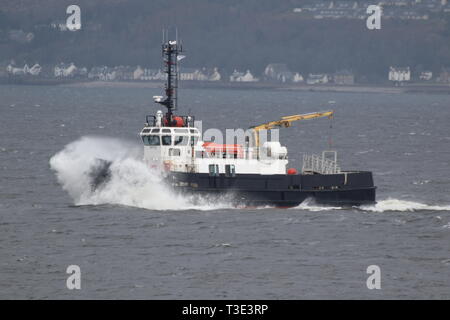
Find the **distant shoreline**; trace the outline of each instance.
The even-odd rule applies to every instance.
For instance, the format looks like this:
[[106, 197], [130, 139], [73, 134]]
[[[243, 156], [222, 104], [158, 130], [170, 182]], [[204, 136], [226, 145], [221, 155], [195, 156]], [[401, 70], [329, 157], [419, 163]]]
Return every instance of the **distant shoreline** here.
[[[287, 84], [263, 82], [225, 82], [219, 81], [215, 82], [205, 81], [180, 81], [179, 86], [182, 89], [235, 89], [239, 90], [254, 89], [297, 91], [312, 92], [372, 93], [391, 94], [418, 93], [441, 94], [450, 94], [450, 84], [433, 84], [413, 83], [402, 86], [379, 85], [375, 84], [371, 85], [367, 84], [344, 85], [328, 84], [317, 85], [297, 84]], [[69, 87], [80, 88], [163, 88], [164, 84], [162, 81], [100, 81], [68, 80], [58, 81], [54, 79], [35, 79], [37, 80], [24, 81], [20, 83], [13, 83], [6, 81], [0, 81], [0, 84], [19, 85], [31, 85]]]
[[[284, 84], [261, 82], [221, 82], [193, 81], [180, 81], [180, 89], [236, 89], [240, 90], [251, 89], [262, 89], [294, 91], [321, 92], [367, 93], [395, 94], [408, 93], [429, 93], [450, 94], [450, 85], [436, 84], [411, 84], [399, 87], [384, 85], [337, 85], [333, 84], [317, 85], [295, 84]], [[164, 82], [118, 81], [111, 82], [97, 81], [90, 82], [82, 82], [62, 84], [59, 86], [70, 87], [85, 87], [94, 88], [99, 87], [122, 88], [163, 88]]]

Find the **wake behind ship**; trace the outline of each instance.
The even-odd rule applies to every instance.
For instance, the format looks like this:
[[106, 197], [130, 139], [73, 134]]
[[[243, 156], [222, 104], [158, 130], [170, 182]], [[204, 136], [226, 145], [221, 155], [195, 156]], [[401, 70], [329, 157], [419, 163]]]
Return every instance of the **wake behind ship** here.
[[325, 151], [320, 155], [304, 155], [301, 172], [288, 167], [288, 149], [277, 141], [262, 141], [260, 133], [278, 127], [289, 127], [293, 121], [305, 120], [333, 116], [333, 111], [320, 112], [283, 117], [279, 120], [251, 127], [252, 136], [246, 136], [242, 144], [221, 144], [209, 141], [202, 141], [200, 132], [194, 125], [194, 115], [185, 116], [177, 115], [178, 62], [182, 47], [178, 40], [171, 41], [163, 39], [162, 50], [167, 80], [165, 87], [165, 96], [153, 96], [154, 100], [167, 108], [167, 112], [157, 111], [155, 115], [148, 115], [144, 127], [140, 133], [144, 146], [144, 160], [149, 167], [161, 171], [167, 183], [175, 190], [184, 194], [225, 197], [235, 205], [291, 207], [298, 205], [308, 198], [313, 198], [317, 203], [331, 205], [357, 205], [375, 203], [375, 189], [372, 173], [368, 171], [343, 171], [338, 164], [336, 151]]

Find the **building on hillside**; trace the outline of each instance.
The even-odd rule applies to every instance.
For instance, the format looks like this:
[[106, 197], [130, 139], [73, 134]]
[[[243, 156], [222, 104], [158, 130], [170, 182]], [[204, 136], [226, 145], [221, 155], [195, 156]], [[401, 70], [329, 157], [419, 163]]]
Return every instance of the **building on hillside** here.
[[329, 82], [329, 79], [327, 74], [309, 74], [307, 78], [307, 83], [308, 85], [325, 84]]
[[88, 76], [88, 71], [86, 67], [81, 67], [83, 68], [77, 67], [73, 62], [69, 64], [61, 63], [53, 67], [53, 77], [58, 78], [84, 78]]
[[7, 73], [11, 75], [17, 76], [26, 75], [37, 76], [41, 73], [42, 69], [42, 67], [37, 63], [30, 67], [29, 68], [28, 64], [25, 64], [23, 68], [20, 68], [16, 67], [14, 63], [10, 63], [6, 68]]
[[109, 67], [104, 67], [102, 71], [103, 71], [100, 75], [100, 76], [99, 80], [104, 81], [113, 81], [121, 79], [124, 77], [123, 68], [124, 67], [117, 67], [113, 68]]
[[22, 44], [30, 43], [35, 37], [35, 35], [31, 32], [25, 32], [22, 30], [10, 30], [8, 33], [9, 39], [11, 40], [19, 43]]
[[77, 68], [74, 63], [68, 64], [62, 63], [60, 63], [54, 67], [54, 77], [59, 78], [70, 78], [75, 76], [77, 71]]
[[278, 82], [284, 83], [291, 82], [297, 83], [299, 82], [303, 82], [304, 80], [303, 76], [297, 72], [295, 73], [289, 70], [286, 64], [278, 63], [272, 63], [267, 65], [264, 71], [263, 77], [265, 81]]
[[197, 81], [219, 81], [223, 78], [222, 77], [217, 67], [212, 68], [208, 68], [202, 67], [204, 68], [181, 68], [180, 71], [180, 80]]
[[96, 66], [98, 67], [94, 67], [89, 71], [88, 76], [88, 78], [94, 80], [107, 81], [111, 81], [120, 80], [118, 79], [122, 77], [122, 69], [120, 69], [124, 67], [118, 67], [112, 68], [105, 66]]
[[139, 66], [137, 66], [137, 67], [133, 73], [133, 80], [143, 80], [144, 73], [144, 69], [143, 69]]
[[147, 81], [158, 80], [164, 80], [167, 75], [160, 70], [145, 69], [140, 66], [135, 67], [127, 66], [117, 66], [113, 67], [101, 66], [94, 66], [88, 73], [86, 69], [86, 74], [88, 78], [93, 80], [108, 81], [124, 81], [143, 80]]
[[143, 80], [150, 81], [165, 81], [167, 77], [167, 74], [163, 72], [159, 69], [144, 69], [144, 71]]
[[116, 67], [115, 70], [118, 68], [122, 68], [121, 69], [122, 76], [117, 79], [118, 80], [123, 80], [127, 81], [135, 79], [134, 78], [134, 74], [135, 68], [134, 68], [130, 66], [119, 66], [121, 67]]
[[283, 82], [283, 83], [292, 81], [294, 77], [294, 75], [288, 68], [286, 64], [278, 63], [272, 63], [267, 65], [264, 71], [264, 80], [268, 81], [277, 82]]
[[7, 71], [9, 64], [9, 63], [5, 61], [4, 62], [0, 62], [0, 78], [3, 78], [8, 76], [8, 69]]
[[432, 71], [424, 71], [420, 73], [419, 79], [422, 81], [429, 81], [433, 78], [433, 74]]
[[368, 16], [366, 11], [368, 6], [372, 4], [382, 6], [383, 14], [383, 19], [410, 20], [428, 20], [432, 14], [437, 14], [443, 12], [450, 12], [449, 1], [445, 0], [384, 0], [372, 2], [368, 0], [353, 1], [347, 0], [310, 0], [301, 6], [293, 8], [293, 12], [301, 17], [305, 17], [317, 19], [360, 19], [365, 20]]
[[210, 81], [220, 81], [222, 77], [217, 67], [215, 67], [211, 69], [207, 69], [204, 71], [207, 76], [209, 82]]
[[245, 73], [234, 70], [234, 71], [230, 76], [230, 82], [258, 82], [259, 80], [258, 78], [254, 77], [250, 71], [251, 70], [247, 70]]
[[143, 75], [141, 76], [141, 80], [148, 81], [163, 81], [166, 79], [167, 75], [167, 74], [163, 72], [159, 69], [149, 69], [145, 68], [144, 70], [143, 68]]
[[190, 81], [195, 80], [198, 69], [194, 68], [191, 68], [181, 67], [179, 73], [180, 80], [185, 81]]
[[355, 78], [353, 72], [352, 72], [348, 70], [343, 70], [336, 72], [333, 76], [333, 80], [335, 84], [342, 85], [353, 85], [355, 82]]
[[439, 80], [440, 83], [450, 83], [450, 68], [446, 67], [444, 69], [443, 67], [440, 73]]
[[33, 76], [39, 76], [42, 70], [42, 67], [37, 63], [35, 64], [31, 67], [28, 70], [28, 74], [32, 75]]
[[66, 22], [61, 20], [62, 21], [55, 21], [50, 24], [50, 27], [53, 29], [63, 32], [68, 31], [67, 25]]
[[209, 79], [206, 68], [181, 68], [180, 71], [180, 80], [195, 81], [208, 81]]
[[96, 67], [92, 67], [90, 71], [88, 73], [88, 79], [95, 80], [100, 80], [102, 73], [103, 75], [104, 69], [107, 67], [94, 66]]
[[296, 72], [293, 77], [292, 82], [297, 83], [304, 82], [304, 78], [303, 77], [300, 73]]
[[409, 67], [393, 67], [391, 66], [390, 68], [388, 77], [389, 81], [392, 81], [397, 84], [407, 82], [411, 80], [411, 72]]
[[278, 76], [278, 81], [282, 83], [293, 82], [294, 78], [294, 73], [290, 71], [285, 71], [287, 72], [281, 72]]
[[208, 79], [208, 75], [206, 73], [206, 69], [204, 68], [200, 68], [202, 69], [197, 69], [195, 73], [194, 80], [199, 81], [207, 81]]

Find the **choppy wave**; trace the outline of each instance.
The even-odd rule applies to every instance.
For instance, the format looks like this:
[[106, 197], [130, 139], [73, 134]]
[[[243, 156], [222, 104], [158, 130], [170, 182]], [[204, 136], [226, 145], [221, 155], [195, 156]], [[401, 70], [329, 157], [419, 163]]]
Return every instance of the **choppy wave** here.
[[304, 210], [316, 212], [323, 211], [338, 210], [343, 209], [343, 207], [331, 206], [320, 205], [315, 203], [313, 199], [307, 199], [298, 206], [291, 209]]
[[365, 211], [376, 212], [382, 212], [395, 211], [399, 212], [430, 211], [450, 211], [450, 205], [431, 205], [412, 201], [396, 199], [392, 198], [387, 198], [389, 199], [379, 201], [374, 205], [368, 205], [360, 206], [359, 208]]
[[[373, 205], [367, 205], [357, 206], [353, 207], [354, 209], [371, 212], [404, 212], [427, 211], [450, 211], [450, 205], [431, 205], [412, 201], [396, 199], [392, 198], [377, 201], [377, 203]], [[311, 200], [308, 199], [298, 206], [292, 209], [312, 211], [314, 212], [318, 211], [322, 211], [339, 210], [348, 209], [348, 207], [329, 206], [317, 204], [311, 199]]]
[[[184, 196], [176, 194], [163, 184], [161, 176], [155, 171], [150, 169], [142, 160], [142, 148], [132, 143], [118, 139], [102, 137], [91, 137], [87, 136], [69, 144], [50, 159], [50, 166], [56, 173], [59, 182], [72, 198], [76, 205], [95, 205], [108, 204], [130, 206], [154, 210], [211, 210], [227, 208], [228, 204], [217, 202], [217, 199], [211, 200]], [[91, 186], [92, 178], [89, 174], [99, 159], [107, 160], [111, 162], [109, 169], [111, 174], [109, 181], [99, 188], [93, 190]]]

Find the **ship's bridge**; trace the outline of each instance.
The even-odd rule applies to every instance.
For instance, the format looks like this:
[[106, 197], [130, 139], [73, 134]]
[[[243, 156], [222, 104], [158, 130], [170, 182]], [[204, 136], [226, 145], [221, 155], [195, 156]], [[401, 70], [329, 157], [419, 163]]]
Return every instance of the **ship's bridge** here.
[[192, 160], [194, 153], [193, 151], [200, 138], [200, 133], [197, 128], [189, 127], [147, 127], [147, 126], [142, 129], [140, 135], [144, 144], [144, 159], [151, 168], [167, 169], [177, 168], [178, 171], [185, 171], [192, 170]]
[[196, 145], [200, 136], [200, 131], [196, 128], [190, 128], [156, 127], [144, 127], [140, 134], [141, 137], [145, 146], [155, 147], [164, 146], [191, 146]]

